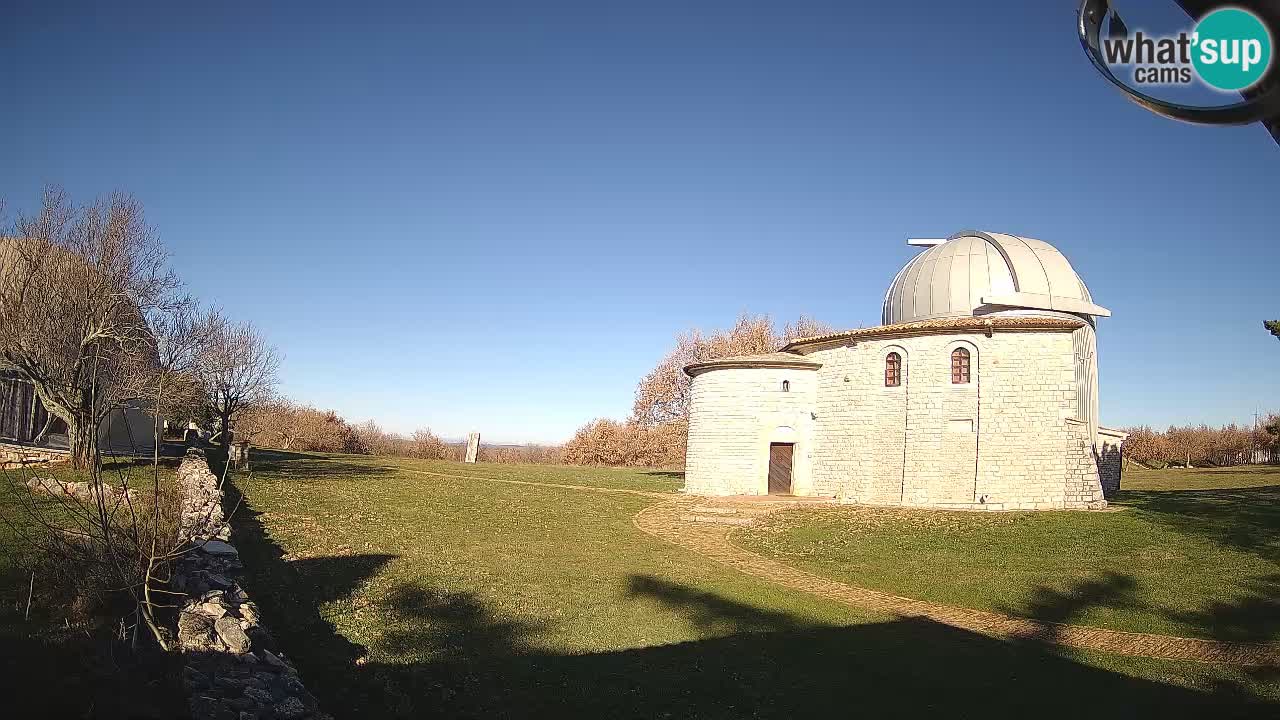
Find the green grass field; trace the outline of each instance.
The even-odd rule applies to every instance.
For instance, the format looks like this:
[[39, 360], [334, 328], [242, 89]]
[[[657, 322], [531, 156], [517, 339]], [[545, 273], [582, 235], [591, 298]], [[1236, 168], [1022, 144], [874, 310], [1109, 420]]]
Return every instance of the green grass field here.
[[[538, 466], [477, 465], [258, 451], [251, 477], [236, 477], [245, 502], [234, 520], [236, 541], [250, 571], [244, 583], [326, 709], [337, 717], [799, 717], [823, 714], [974, 715], [1075, 714], [1192, 716], [1274, 712], [1278, 696], [1274, 672], [1126, 658], [1003, 642], [921, 620], [876, 616], [748, 577], [641, 533], [630, 522], [635, 513], [660, 498], [590, 491], [589, 486], [673, 493], [681, 482], [675, 473]], [[1195, 491], [1170, 489], [1164, 475], [1129, 479], [1125, 511], [1101, 514], [983, 515], [873, 511], [874, 522], [849, 509], [789, 514], [736, 540], [808, 568], [857, 583], [901, 583], [897, 590], [1072, 621], [1244, 637], [1272, 637], [1274, 621], [1247, 609], [1230, 632], [1192, 614], [1219, 612], [1213, 602], [1239, 603], [1239, 590], [1274, 573], [1274, 475], [1194, 477]], [[999, 585], [995, 588], [963, 580], [970, 565]]]
[[1241, 641], [1280, 641], [1280, 466], [1234, 469], [1129, 471], [1112, 512], [1004, 513], [958, 513], [853, 507], [775, 514], [765, 524], [734, 535], [740, 545], [832, 579], [911, 597], [1044, 619], [1135, 631]]

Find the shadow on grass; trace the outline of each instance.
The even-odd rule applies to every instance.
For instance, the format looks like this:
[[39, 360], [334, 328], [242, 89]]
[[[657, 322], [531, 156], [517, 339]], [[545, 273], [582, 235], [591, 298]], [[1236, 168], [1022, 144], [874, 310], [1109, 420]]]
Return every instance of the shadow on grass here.
[[1273, 542], [1280, 532], [1280, 466], [1258, 466], [1240, 470], [1237, 474], [1247, 474], [1254, 480], [1265, 482], [1273, 478], [1276, 484], [1237, 488], [1120, 490], [1116, 499], [1119, 504], [1129, 506], [1181, 534], [1206, 539], [1225, 547], [1248, 552], [1272, 561], [1280, 561], [1280, 544]]
[[[1039, 643], [1009, 643], [916, 618], [844, 627], [824, 625], [648, 575], [630, 576], [621, 601], [654, 602], [685, 618], [708, 638], [671, 645], [579, 654], [551, 650], [542, 643], [544, 626], [507, 617], [471, 593], [418, 583], [400, 584], [368, 615], [383, 625], [373, 661], [365, 648], [343, 639], [320, 613], [323, 604], [346, 597], [394, 558], [379, 554], [286, 561], [248, 504], [233, 519], [236, 541], [247, 566], [246, 587], [262, 607], [266, 621], [328, 713], [345, 718], [439, 717], [781, 718], [860, 715], [1016, 717], [1075, 714], [1130, 717], [1159, 713], [1164, 717], [1243, 714], [1260, 709], [1228, 682], [1210, 692], [1200, 692], [1094, 668], [1055, 654]], [[1129, 592], [1124, 581], [1112, 577], [1083, 595], [1061, 598], [1043, 595], [1036, 606], [1045, 620], [1068, 619], [1092, 602], [1112, 602]]]
[[1248, 642], [1273, 641], [1280, 633], [1280, 574], [1276, 574], [1248, 580], [1249, 592], [1230, 602], [1214, 602], [1202, 609], [1192, 612], [1170, 614], [1175, 620], [1204, 628], [1216, 639], [1229, 641]]
[[35, 632], [19, 617], [0, 617], [0, 690], [7, 699], [8, 717], [146, 719], [164, 720], [186, 716], [187, 708], [180, 684], [180, 660], [147, 644], [135, 652], [127, 643], [111, 637], [110, 628], [49, 628]]
[[1093, 607], [1122, 608], [1132, 608], [1140, 605], [1136, 598], [1137, 581], [1132, 575], [1108, 571], [1098, 577], [1079, 581], [1066, 591], [1043, 586], [1034, 588], [1025, 608], [1002, 607], [997, 610], [1009, 615], [1031, 618], [1043, 624], [1041, 630], [1032, 640], [1050, 643], [1058, 641], [1059, 625], [1071, 623], [1086, 610]]
[[762, 609], [728, 600], [714, 593], [694, 589], [647, 575], [633, 575], [629, 578], [626, 596], [630, 598], [649, 598], [684, 616], [704, 634], [718, 634], [738, 632], [758, 632], [788, 630], [795, 630], [810, 624], [798, 622], [797, 618], [790, 614]]
[[685, 477], [685, 471], [680, 471], [651, 470], [653, 471], [645, 471], [645, 475], [672, 479], [684, 481]]
[[[389, 476], [396, 474], [397, 470], [376, 465], [346, 461], [330, 457], [286, 451], [254, 448], [250, 452], [250, 467], [253, 474], [285, 475], [300, 482], [322, 481], [330, 477], [339, 477], [348, 478]], [[211, 452], [211, 461], [217, 462]]]

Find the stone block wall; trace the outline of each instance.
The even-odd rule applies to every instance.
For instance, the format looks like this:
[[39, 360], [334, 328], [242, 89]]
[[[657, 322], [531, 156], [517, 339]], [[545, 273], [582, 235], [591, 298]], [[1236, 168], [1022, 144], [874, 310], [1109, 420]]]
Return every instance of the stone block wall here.
[[1003, 333], [986, 340], [991, 350], [982, 369], [982, 428], [978, 461], [976, 502], [1009, 509], [1054, 509], [1074, 506], [1075, 498], [1085, 493], [1082, 462], [1088, 459], [1087, 444], [1082, 450], [1080, 430], [1067, 421], [1077, 413], [1078, 401], [1074, 343], [1070, 333], [1055, 332]]
[[1127, 437], [1127, 433], [1109, 428], [1099, 428], [1098, 446], [1099, 450], [1098, 464], [1100, 481], [1104, 495], [1108, 499], [1112, 498], [1116, 492], [1120, 491], [1123, 465], [1123, 442]]
[[[853, 502], [900, 502], [904, 460], [907, 453], [905, 428], [907, 423], [911, 384], [908, 379], [914, 371], [914, 354], [897, 341], [871, 341], [819, 351], [809, 356], [824, 364], [818, 371], [816, 413], [812, 433], [814, 447], [813, 482], [815, 494], [832, 496]], [[890, 351], [898, 351], [902, 358], [902, 386], [884, 388], [884, 358]]]
[[1106, 500], [1101, 483], [1099, 460], [1094, 448], [1094, 443], [1087, 424], [1073, 419], [1068, 422], [1068, 428], [1072, 435], [1068, 448], [1068, 469], [1063, 491], [1063, 503], [1061, 507], [1072, 509], [1100, 509], [1106, 507]]
[[[898, 504], [975, 509], [1041, 509], [1096, 506], [1101, 498], [1096, 462], [1080, 448], [1080, 434], [1068, 421], [1077, 409], [1078, 393], [1071, 333], [1042, 331], [922, 335], [912, 337], [873, 339], [817, 350], [808, 356], [823, 363], [818, 372], [816, 415], [812, 431], [814, 451], [813, 482], [815, 493], [866, 504]], [[951, 384], [950, 356], [957, 346], [970, 350], [971, 383]], [[889, 352], [898, 352], [903, 360], [901, 387], [884, 387], [884, 362]]]
[[[696, 375], [692, 380], [689, 427], [685, 474], [687, 492], [706, 495], [766, 494], [770, 442], [795, 443], [793, 463], [793, 487], [796, 494], [811, 495], [809, 430], [815, 398], [815, 371], [811, 369], [737, 367], [711, 370]], [[783, 381], [788, 381], [788, 391], [783, 390]]]
[[[910, 336], [861, 338], [813, 350], [806, 355], [822, 364], [816, 371], [729, 367], [705, 372], [693, 378], [686, 490], [697, 494], [761, 494], [767, 491], [768, 447], [781, 427], [797, 439], [794, 494], [836, 497], [847, 502], [996, 510], [1106, 507], [1102, 482], [1113, 474], [1118, 478], [1118, 451], [1095, 454], [1088, 423], [1077, 418], [1082, 402], [1076, 345], [1069, 324], [1061, 329], [923, 334]], [[970, 383], [951, 383], [951, 354], [961, 346], [970, 352]], [[901, 385], [885, 387], [885, 361], [890, 352], [901, 356]], [[792, 393], [781, 393], [781, 380], [791, 379]], [[1086, 388], [1085, 404], [1093, 403], [1092, 388]]]

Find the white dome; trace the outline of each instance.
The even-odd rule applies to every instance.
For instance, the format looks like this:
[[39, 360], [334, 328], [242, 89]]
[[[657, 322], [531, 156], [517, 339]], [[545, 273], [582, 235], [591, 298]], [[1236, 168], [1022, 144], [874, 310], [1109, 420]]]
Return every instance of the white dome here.
[[886, 295], [883, 308], [883, 324], [888, 325], [942, 317], [968, 317], [999, 312], [1035, 310], [1090, 316], [1110, 316], [1110, 311], [1094, 304], [1086, 285], [1060, 251], [1044, 241], [996, 233], [964, 231], [930, 247], [905, 265], [894, 279]]

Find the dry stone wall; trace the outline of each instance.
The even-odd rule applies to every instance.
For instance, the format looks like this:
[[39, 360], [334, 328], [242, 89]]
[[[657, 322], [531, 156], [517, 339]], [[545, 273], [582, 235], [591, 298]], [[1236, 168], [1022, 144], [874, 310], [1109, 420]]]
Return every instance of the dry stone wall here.
[[47, 448], [34, 448], [29, 446], [6, 443], [1, 443], [0, 448], [0, 469], [7, 469], [23, 467], [28, 465], [64, 461], [69, 458], [69, 451]]
[[259, 609], [238, 582], [243, 567], [223, 511], [223, 490], [201, 450], [191, 449], [176, 472], [182, 497], [181, 531], [192, 547], [177, 564], [172, 583], [173, 589], [184, 594], [177, 622], [177, 648], [184, 655], [183, 684], [189, 695], [190, 710], [194, 720], [319, 720], [329, 717], [319, 711], [317, 699], [306, 689], [298, 674], [261, 621]]

